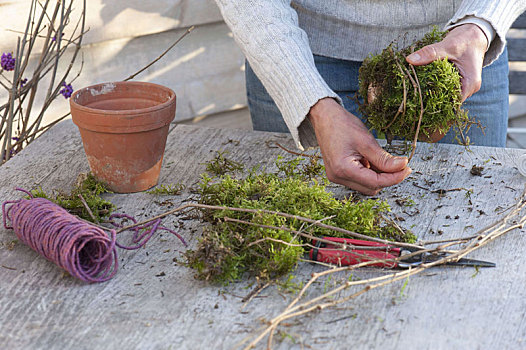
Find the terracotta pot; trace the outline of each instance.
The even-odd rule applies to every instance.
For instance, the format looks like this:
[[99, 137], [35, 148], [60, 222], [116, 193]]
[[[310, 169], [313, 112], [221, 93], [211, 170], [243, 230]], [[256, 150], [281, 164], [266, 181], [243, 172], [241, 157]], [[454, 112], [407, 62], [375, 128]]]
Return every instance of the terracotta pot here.
[[73, 122], [78, 126], [91, 171], [98, 179], [107, 183], [111, 190], [120, 193], [139, 192], [157, 185], [170, 123], [175, 118], [176, 96], [171, 89], [156, 84], [141, 82], [115, 82], [95, 85], [78, 90], [71, 96], [70, 103]]
[[447, 133], [443, 133], [439, 130], [435, 130], [431, 132], [429, 132], [429, 135], [425, 135], [425, 134], [421, 132], [418, 137], [418, 141], [430, 143], [435, 143], [441, 140], [446, 134]]
[[418, 139], [419, 141], [424, 142], [431, 143], [435, 143], [441, 140], [449, 131], [454, 124], [455, 122], [452, 120], [448, 122], [447, 127], [447, 131], [444, 133], [437, 129], [435, 130], [427, 130], [428, 136], [427, 136], [422, 132], [420, 132]]

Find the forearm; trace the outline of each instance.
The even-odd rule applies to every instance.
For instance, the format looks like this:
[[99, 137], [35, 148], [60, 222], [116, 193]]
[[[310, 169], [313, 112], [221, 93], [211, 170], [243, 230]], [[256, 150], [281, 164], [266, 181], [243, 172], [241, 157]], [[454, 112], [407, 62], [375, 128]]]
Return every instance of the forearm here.
[[[304, 142], [308, 146], [315, 144], [314, 133], [310, 130], [301, 132], [297, 129], [303, 124], [302, 128], [311, 128], [309, 123], [303, 123], [310, 109], [320, 98], [331, 97], [338, 99], [337, 95], [329, 88], [316, 69], [306, 33], [298, 26], [296, 12], [290, 7], [290, 1], [282, 0], [275, 0], [262, 2], [255, 0], [216, 0], [226, 22], [232, 31], [235, 39], [254, 70], [282, 113], [291, 133], [300, 148]], [[300, 133], [304, 135], [310, 133], [311, 138], [305, 137], [300, 141]]]

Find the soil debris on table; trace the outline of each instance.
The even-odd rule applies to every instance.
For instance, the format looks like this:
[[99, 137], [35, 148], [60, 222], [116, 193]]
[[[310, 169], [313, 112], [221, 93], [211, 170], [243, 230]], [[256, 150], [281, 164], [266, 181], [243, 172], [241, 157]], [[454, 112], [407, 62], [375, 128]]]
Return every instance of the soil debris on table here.
[[470, 171], [470, 174], [474, 176], [482, 176], [482, 173], [484, 169], [484, 167], [482, 166], [473, 165]]

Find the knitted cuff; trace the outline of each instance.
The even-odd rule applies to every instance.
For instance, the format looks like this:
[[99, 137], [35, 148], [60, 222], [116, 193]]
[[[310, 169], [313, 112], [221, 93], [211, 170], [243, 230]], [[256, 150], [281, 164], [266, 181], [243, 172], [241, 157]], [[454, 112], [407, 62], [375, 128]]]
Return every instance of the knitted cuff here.
[[487, 66], [496, 60], [503, 51], [506, 44], [506, 40], [505, 36], [515, 19], [523, 12], [526, 7], [526, 2], [519, 0], [500, 1], [496, 0], [483, 1], [477, 0], [464, 0], [453, 17], [445, 28], [463, 19], [467, 16], [471, 16], [483, 19], [489, 23], [495, 31], [495, 37], [492, 41], [484, 57], [483, 66]]

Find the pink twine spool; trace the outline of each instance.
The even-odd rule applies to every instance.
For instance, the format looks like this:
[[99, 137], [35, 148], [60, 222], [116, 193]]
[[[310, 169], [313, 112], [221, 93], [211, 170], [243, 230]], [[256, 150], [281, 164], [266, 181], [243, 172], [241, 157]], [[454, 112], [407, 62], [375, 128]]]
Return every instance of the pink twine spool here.
[[[125, 249], [137, 249], [145, 245], [158, 229], [169, 231], [180, 239], [186, 247], [186, 243], [181, 236], [172, 230], [160, 226], [160, 219], [138, 227], [132, 228], [135, 232], [133, 239], [135, 246], [129, 247], [116, 243], [116, 230], [110, 230], [110, 237], [100, 228], [83, 221], [72, 215], [56, 204], [44, 198], [34, 198], [28, 191], [17, 189], [29, 195], [32, 198], [4, 202], [2, 206], [4, 228], [12, 229], [20, 240], [37, 252], [67, 271], [73, 276], [87, 282], [102, 282], [111, 279], [117, 271], [118, 265], [116, 246]], [[122, 214], [114, 214], [109, 218], [127, 218], [136, 223], [135, 218]], [[111, 222], [114, 226], [121, 227], [121, 225]], [[11, 226], [7, 224], [9, 219]]]

